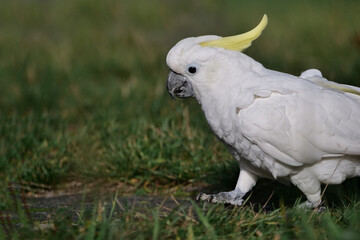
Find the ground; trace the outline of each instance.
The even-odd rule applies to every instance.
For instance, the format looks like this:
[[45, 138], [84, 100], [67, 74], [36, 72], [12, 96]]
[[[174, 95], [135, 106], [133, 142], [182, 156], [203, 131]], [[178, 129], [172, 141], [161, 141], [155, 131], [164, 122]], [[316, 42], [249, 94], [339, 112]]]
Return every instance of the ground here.
[[[191, 185], [183, 189], [183, 196], [177, 196], [176, 192], [163, 191], [156, 194], [134, 194], [131, 186], [118, 182], [98, 182], [85, 185], [75, 182], [60, 186], [56, 190], [44, 185], [30, 188], [30, 186], [14, 184], [9, 185], [9, 191], [17, 203], [12, 206], [10, 210], [2, 211], [2, 225], [4, 232], [13, 237], [30, 236], [37, 238], [48, 237], [61, 239], [65, 236], [72, 237], [86, 237], [90, 236], [100, 239], [107, 237], [113, 239], [124, 238], [146, 238], [153, 237], [156, 233], [161, 238], [187, 237], [191, 234], [198, 237], [213, 238], [224, 236], [231, 238], [245, 237], [254, 238], [263, 237], [267, 239], [278, 238], [300, 238], [304, 237], [317, 238], [338, 238], [357, 239], [359, 232], [358, 226], [360, 215], [360, 203], [354, 194], [358, 189], [360, 183], [357, 179], [346, 181], [343, 186], [330, 186], [324, 197], [326, 210], [322, 212], [300, 209], [295, 207], [301, 200], [295, 201], [301, 192], [293, 186], [285, 186], [269, 180], [262, 180], [247, 197], [245, 204], [240, 207], [228, 205], [203, 203], [195, 201], [195, 194], [202, 191], [215, 192], [220, 190], [203, 184], [198, 187]], [[22, 233], [17, 233], [15, 229], [22, 229]], [[311, 226], [317, 226], [314, 230]], [[187, 191], [188, 196], [184, 196]]]

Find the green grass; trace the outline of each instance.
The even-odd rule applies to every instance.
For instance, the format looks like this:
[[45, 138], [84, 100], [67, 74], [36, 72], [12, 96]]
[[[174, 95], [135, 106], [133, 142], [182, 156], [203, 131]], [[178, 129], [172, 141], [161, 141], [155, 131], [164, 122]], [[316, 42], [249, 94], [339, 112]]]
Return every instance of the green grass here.
[[[66, 208], [58, 209], [54, 215], [54, 219], [42, 223], [30, 221], [20, 208], [18, 212], [20, 216], [18, 221], [21, 225], [21, 231], [9, 231], [13, 239], [139, 239], [240, 239], [244, 238], [253, 239], [359, 239], [360, 201], [354, 201], [346, 206], [341, 206], [325, 211], [320, 214], [295, 208], [286, 208], [282, 207], [271, 212], [267, 212], [262, 209], [256, 211], [252, 206], [238, 207], [227, 207], [220, 205], [197, 204], [193, 202], [188, 206], [180, 206], [170, 209], [161, 205], [153, 208], [140, 210], [126, 205], [123, 211], [116, 210], [118, 206], [114, 198], [112, 202], [105, 204], [101, 203], [95, 204], [93, 208], [79, 211], [78, 219], [74, 221]], [[0, 233], [5, 240], [5, 231]]]
[[[300, 2], [264, 1], [253, 3], [238, 1], [151, 1], [125, 1], [65, 0], [43, 1], [7, 0], [0, 3], [0, 178], [4, 185], [14, 182], [30, 185], [44, 185], [56, 186], [73, 181], [87, 183], [99, 181], [125, 183], [130, 189], [127, 194], [166, 195], [170, 192], [176, 196], [191, 197], [194, 193], [184, 190], [187, 186], [201, 186], [205, 184], [218, 190], [230, 189], [235, 185], [237, 169], [225, 147], [220, 144], [212, 134], [196, 101], [192, 99], [172, 101], [166, 92], [165, 84], [168, 70], [165, 61], [166, 54], [176, 42], [186, 37], [213, 34], [225, 36], [244, 32], [256, 25], [265, 12], [269, 18], [269, 25], [262, 35], [246, 53], [269, 68], [298, 75], [305, 69], [318, 67], [329, 80], [360, 86], [360, 4], [356, 1], [304, 1]], [[67, 218], [66, 210], [58, 213], [49, 226], [58, 226], [44, 229], [36, 227], [39, 222], [30, 223], [24, 215], [20, 220], [23, 231], [13, 230], [14, 238], [43, 238], [60, 239], [65, 236], [81, 239], [156, 238], [240, 238], [291, 239], [298, 238], [354, 239], [360, 234], [359, 219], [360, 206], [354, 192], [359, 189], [356, 183], [329, 189], [325, 196], [330, 205], [326, 213], [299, 212], [291, 206], [301, 194], [293, 188], [272, 186], [277, 191], [271, 203], [276, 205], [275, 210], [269, 213], [256, 211], [250, 206], [231, 209], [221, 206], [206, 206], [193, 204], [189, 207], [180, 207], [168, 216], [155, 207], [140, 215], [132, 208], [111, 218], [106, 211], [93, 210], [78, 224]], [[0, 209], [5, 210], [14, 207], [6, 186], [0, 190]], [[341, 193], [350, 198], [333, 204], [332, 198]], [[6, 234], [2, 228], [0, 238]]]

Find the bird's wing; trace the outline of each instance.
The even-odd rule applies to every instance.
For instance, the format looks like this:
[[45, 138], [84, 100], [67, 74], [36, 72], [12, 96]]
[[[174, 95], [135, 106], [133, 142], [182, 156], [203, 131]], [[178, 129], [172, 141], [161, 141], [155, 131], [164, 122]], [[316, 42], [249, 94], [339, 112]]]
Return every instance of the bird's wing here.
[[252, 105], [238, 112], [237, 118], [238, 126], [245, 137], [260, 147], [263, 151], [272, 156], [284, 164], [292, 166], [300, 166], [304, 164], [312, 164], [320, 160], [325, 157], [329, 157], [347, 155], [360, 155], [360, 103], [354, 99], [339, 91], [334, 91], [330, 89], [325, 89], [301, 79], [292, 83], [299, 84], [301, 91], [295, 91], [289, 94], [285, 94], [280, 91], [272, 90], [272, 93], [266, 97], [257, 97]]

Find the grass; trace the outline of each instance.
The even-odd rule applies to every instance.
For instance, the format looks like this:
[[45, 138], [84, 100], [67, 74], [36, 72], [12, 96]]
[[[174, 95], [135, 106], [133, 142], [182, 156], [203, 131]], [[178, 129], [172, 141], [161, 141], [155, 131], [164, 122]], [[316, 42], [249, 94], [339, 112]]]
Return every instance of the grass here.
[[[5, 0], [0, 3], [0, 178], [4, 186], [15, 182], [27, 186], [48, 186], [55, 188], [73, 181], [82, 183], [103, 182], [122, 182], [126, 188], [120, 190], [119, 194], [150, 195], [166, 196], [171, 193], [176, 197], [193, 197], [194, 193], [184, 189], [206, 185], [219, 190], [231, 189], [235, 183], [238, 170], [227, 151], [212, 134], [195, 99], [172, 101], [166, 93], [165, 83], [168, 70], [164, 61], [168, 50], [178, 41], [186, 37], [209, 34], [230, 35], [246, 31], [256, 25], [265, 12], [269, 17], [269, 25], [263, 34], [246, 53], [269, 68], [298, 75], [305, 69], [318, 67], [329, 80], [360, 86], [360, 25], [360, 4], [356, 1], [309, 1], [284, 3], [279, 1], [248, 3], [240, 1], [176, 1], [154, 0], [151, 5], [146, 1], [98, 1], [92, 0], [38, 1]], [[297, 211], [292, 205], [301, 194], [294, 188], [282, 187], [266, 181], [253, 191], [254, 195], [268, 191], [268, 187], [277, 190], [269, 205], [274, 204], [273, 211], [258, 211], [262, 207], [249, 205], [239, 208], [205, 205], [193, 203], [186, 207], [179, 206], [169, 213], [159, 206], [140, 212], [130, 207], [121, 212], [115, 210], [111, 215], [102, 201], [89, 212], [85, 212], [81, 221], [74, 223], [65, 209], [60, 209], [43, 229], [41, 221], [30, 222], [22, 207], [14, 208], [14, 200], [6, 187], [0, 190], [0, 207], [2, 211], [10, 209], [18, 213], [20, 226], [9, 231], [14, 239], [30, 238], [63, 239], [66, 235], [69, 239], [170, 238], [260, 238], [290, 239], [297, 238], [336, 239], [355, 239], [360, 234], [359, 219], [358, 183], [354, 181], [342, 186], [328, 189], [325, 196], [329, 204], [328, 210], [321, 214]], [[255, 197], [264, 204], [271, 192]], [[0, 232], [1, 240], [7, 235], [4, 228]], [[2, 226], [8, 226], [2, 215]]]
[[[69, 209], [58, 209], [51, 222], [42, 223], [30, 221], [24, 212], [19, 209], [21, 231], [14, 231], [11, 236], [15, 239], [31, 238], [36, 239], [149, 239], [215, 239], [219, 238], [234, 239], [244, 238], [255, 239], [357, 239], [359, 235], [360, 206], [359, 201], [354, 201], [349, 205], [331, 209], [320, 214], [295, 208], [288, 208], [282, 207], [270, 212], [255, 210], [253, 206], [235, 207], [228, 207], [220, 205], [200, 205], [193, 202], [188, 206], [179, 205], [171, 210], [162, 205], [149, 209], [143, 209], [139, 210], [130, 206], [123, 207], [123, 211], [116, 210], [116, 197], [112, 202], [107, 204], [99, 203], [94, 205], [93, 209], [80, 210], [78, 220], [74, 221], [69, 214]], [[4, 231], [2, 237], [6, 239]]]

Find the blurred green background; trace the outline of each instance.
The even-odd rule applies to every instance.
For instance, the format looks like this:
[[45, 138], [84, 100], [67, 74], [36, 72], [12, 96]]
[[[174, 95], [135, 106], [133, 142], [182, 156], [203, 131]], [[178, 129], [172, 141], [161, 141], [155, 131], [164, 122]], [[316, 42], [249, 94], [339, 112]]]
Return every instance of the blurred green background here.
[[232, 158], [211, 133], [196, 101], [192, 99], [172, 101], [167, 94], [165, 86], [168, 70], [165, 62], [166, 54], [174, 44], [183, 38], [211, 34], [226, 36], [245, 32], [257, 25], [265, 12], [269, 18], [269, 23], [262, 35], [245, 53], [262, 63], [265, 67], [297, 75], [309, 68], [319, 68], [327, 79], [360, 86], [360, 1], [246, 1], [164, 0], [144, 1], [106, 0], [102, 1], [88, 0], [2, 0], [0, 4], [0, 180], [6, 183], [12, 181], [31, 183], [56, 184], [71, 181], [89, 182], [101, 179], [126, 182], [151, 192], [158, 188], [196, 183], [208, 180], [209, 173], [224, 166]]

